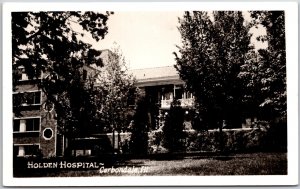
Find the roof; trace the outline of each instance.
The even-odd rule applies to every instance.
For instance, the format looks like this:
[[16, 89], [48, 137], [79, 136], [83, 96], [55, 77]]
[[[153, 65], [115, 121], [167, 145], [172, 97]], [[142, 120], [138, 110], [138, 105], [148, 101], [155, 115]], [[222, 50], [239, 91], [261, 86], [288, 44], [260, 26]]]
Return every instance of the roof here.
[[183, 83], [180, 79], [179, 74], [175, 68], [174, 66], [164, 66], [166, 67], [161, 67], [149, 68], [139, 69], [129, 70], [129, 73], [133, 75], [136, 79], [139, 86], [152, 86], [159, 85], [172, 84]]
[[156, 78], [167, 77], [174, 76], [178, 76], [179, 79], [179, 75], [177, 71], [174, 66], [164, 66], [166, 67], [161, 67], [149, 68], [139, 69], [129, 70], [129, 72], [135, 76], [137, 80], [151, 79]]

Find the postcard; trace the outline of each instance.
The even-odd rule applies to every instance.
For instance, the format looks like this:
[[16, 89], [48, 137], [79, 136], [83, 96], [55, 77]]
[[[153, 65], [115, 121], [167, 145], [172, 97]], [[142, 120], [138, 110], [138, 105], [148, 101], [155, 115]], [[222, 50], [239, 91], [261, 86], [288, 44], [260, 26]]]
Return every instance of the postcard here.
[[207, 186], [298, 185], [298, 180], [298, 60], [298, 16], [297, 3], [246, 2], [152, 2], [44, 3], [3, 3], [3, 185], [8, 186]]

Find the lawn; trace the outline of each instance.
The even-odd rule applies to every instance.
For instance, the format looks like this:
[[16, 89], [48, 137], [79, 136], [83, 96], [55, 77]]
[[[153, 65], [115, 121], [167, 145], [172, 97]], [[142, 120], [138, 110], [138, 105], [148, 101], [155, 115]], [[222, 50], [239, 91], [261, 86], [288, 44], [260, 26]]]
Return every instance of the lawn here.
[[[150, 172], [147, 173], [147, 175], [190, 175], [188, 176], [198, 175], [202, 176], [207, 175], [287, 175], [287, 163], [286, 154], [281, 154], [274, 153], [270, 154], [260, 153], [256, 153], [254, 154], [242, 154], [226, 157], [205, 158], [197, 157], [191, 157], [180, 160], [166, 161], [145, 161], [144, 164], [150, 167]], [[137, 160], [131, 160], [134, 161], [139, 161]]]
[[78, 170], [63, 170], [53, 173], [49, 172], [41, 176], [51, 177], [53, 176], [58, 177], [91, 176], [154, 176], [183, 175], [194, 176], [198, 175], [202, 176], [207, 175], [287, 175], [287, 153], [249, 153], [247, 154], [237, 154], [229, 156], [204, 157], [198, 156], [190, 156], [174, 160], [162, 160], [140, 159], [134, 159], [125, 161], [117, 164], [112, 167], [108, 167], [98, 170], [76, 171]]

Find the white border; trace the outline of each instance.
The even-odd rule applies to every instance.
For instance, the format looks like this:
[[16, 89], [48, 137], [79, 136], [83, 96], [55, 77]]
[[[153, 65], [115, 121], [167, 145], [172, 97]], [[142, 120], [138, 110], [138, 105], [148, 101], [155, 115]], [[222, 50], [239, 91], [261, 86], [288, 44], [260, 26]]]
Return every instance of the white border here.
[[[294, 185], [298, 184], [298, 91], [298, 77], [297, 73], [298, 69], [298, 6], [297, 2], [287, 2], [283, 3], [275, 2], [213, 2], [139, 2], [112, 2], [90, 3], [81, 3], [75, 2], [71, 3], [61, 3], [55, 2], [53, 3], [4, 3], [3, 7], [3, 94], [3, 127], [3, 171], [3, 184], [6, 186], [70, 186], [70, 184], [74, 186], [142, 186], [146, 185], [151, 186], [164, 186], [209, 185], [219, 186], [228, 185]], [[286, 16], [287, 66], [288, 120], [288, 176], [188, 176], [178, 176], [128, 177], [122, 177], [54, 178], [12, 178], [12, 128], [8, 126], [12, 125], [12, 95], [11, 52], [11, 34], [10, 15], [11, 11], [52, 11], [54, 10], [58, 11], [75, 10], [106, 11], [106, 10], [119, 11], [167, 11], [190, 10], [285, 10]]]

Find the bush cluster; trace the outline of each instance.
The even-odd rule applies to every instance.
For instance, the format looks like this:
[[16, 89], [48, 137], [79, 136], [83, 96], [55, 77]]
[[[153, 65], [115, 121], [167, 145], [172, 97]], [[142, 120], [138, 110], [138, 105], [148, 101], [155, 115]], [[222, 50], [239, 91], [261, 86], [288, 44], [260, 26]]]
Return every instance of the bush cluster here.
[[[223, 129], [222, 135], [223, 135], [224, 148], [223, 150], [227, 152], [246, 152], [269, 151], [286, 151], [286, 141], [287, 137], [284, 131], [286, 132], [286, 127], [282, 124], [277, 124], [271, 126], [267, 124], [262, 124], [258, 123], [255, 127], [246, 129]], [[219, 130], [198, 131], [194, 130], [185, 130], [184, 133], [185, 138], [181, 140], [184, 144], [184, 148], [186, 152], [215, 152], [219, 151], [220, 138], [220, 134]], [[148, 139], [149, 148], [148, 153], [152, 154], [155, 153], [162, 153], [166, 151], [162, 142], [164, 134], [162, 130], [157, 130], [149, 132], [149, 141]]]

